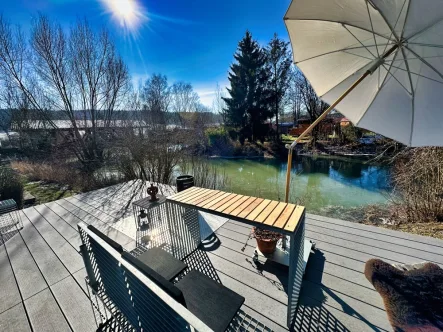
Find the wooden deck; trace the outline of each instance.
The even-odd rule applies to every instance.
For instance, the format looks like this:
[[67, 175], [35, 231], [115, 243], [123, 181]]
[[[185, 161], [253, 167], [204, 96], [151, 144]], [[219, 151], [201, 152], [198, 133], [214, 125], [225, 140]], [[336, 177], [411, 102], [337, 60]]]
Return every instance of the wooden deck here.
[[[0, 246], [0, 331], [92, 331], [97, 328], [84, 283], [85, 272], [82, 259], [78, 252], [80, 242], [76, 225], [81, 221], [92, 224], [103, 230], [130, 251], [135, 245], [134, 221], [128, 200], [140, 199], [140, 191], [132, 182], [26, 209], [22, 211], [23, 230], [4, 237], [5, 243]], [[294, 330], [380, 331], [391, 330], [384, 310], [382, 300], [362, 274], [365, 261], [371, 258], [378, 257], [392, 263], [411, 263], [430, 261], [443, 265], [443, 241], [308, 214], [306, 221], [306, 237], [315, 241], [318, 247], [311, 255], [303, 282], [300, 303]], [[251, 227], [230, 220], [216, 231], [216, 237], [209, 241], [202, 252], [207, 263], [224, 285], [244, 296], [246, 300], [241, 313], [253, 325], [279, 331], [286, 331], [286, 296], [287, 272], [281, 267], [266, 262], [258, 270], [250, 263], [255, 241], [250, 239], [243, 252], [244, 245]], [[218, 224], [216, 218], [208, 222], [210, 227]]]

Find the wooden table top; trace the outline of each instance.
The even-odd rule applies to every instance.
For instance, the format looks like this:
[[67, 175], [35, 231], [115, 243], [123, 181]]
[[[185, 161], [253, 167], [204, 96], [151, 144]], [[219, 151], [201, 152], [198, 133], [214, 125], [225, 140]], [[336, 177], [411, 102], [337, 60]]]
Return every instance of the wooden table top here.
[[267, 199], [241, 195], [220, 191], [196, 187], [192, 187], [176, 194], [167, 197], [167, 201], [194, 208], [203, 211], [211, 213], [250, 224], [254, 226], [262, 227], [285, 233], [292, 233], [296, 231], [297, 227], [304, 216], [305, 211], [305, 207], [289, 203], [280, 202]]

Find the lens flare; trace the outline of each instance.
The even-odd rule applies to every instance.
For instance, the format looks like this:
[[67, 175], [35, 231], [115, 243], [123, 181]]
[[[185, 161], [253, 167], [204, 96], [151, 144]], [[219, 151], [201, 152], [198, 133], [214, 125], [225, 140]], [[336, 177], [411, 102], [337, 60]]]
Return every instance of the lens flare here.
[[112, 16], [114, 20], [118, 22], [121, 27], [130, 31], [130, 32], [134, 32], [148, 19], [145, 13], [145, 9], [143, 7], [137, 0], [99, 0], [105, 5], [106, 9]]

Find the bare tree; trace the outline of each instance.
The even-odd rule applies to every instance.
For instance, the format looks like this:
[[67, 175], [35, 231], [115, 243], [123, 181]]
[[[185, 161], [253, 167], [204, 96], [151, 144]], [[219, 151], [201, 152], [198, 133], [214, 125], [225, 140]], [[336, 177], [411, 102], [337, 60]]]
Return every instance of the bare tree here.
[[285, 99], [285, 105], [289, 108], [289, 112], [292, 114], [292, 118], [295, 126], [299, 119], [303, 108], [303, 103], [302, 98], [301, 89], [299, 89], [298, 81], [299, 77], [299, 71], [297, 67], [293, 66], [291, 70], [291, 78], [290, 82], [289, 87], [286, 92]]
[[140, 94], [142, 105], [142, 116], [148, 127], [154, 129], [165, 129], [167, 124], [168, 113], [171, 101], [171, 89], [168, 84], [167, 77], [160, 74], [154, 74], [151, 78], [147, 79], [142, 87]]
[[[313, 122], [330, 106], [321, 100], [317, 95], [315, 91], [309, 82], [303, 74], [299, 70], [296, 80], [296, 87], [298, 90], [299, 96], [304, 109], [310, 118], [311, 122]], [[314, 144], [318, 133], [318, 125], [312, 132], [312, 136], [314, 139]]]
[[66, 116], [70, 124], [69, 133], [65, 135], [66, 144], [86, 169], [104, 160], [105, 144], [109, 136], [109, 129], [113, 115], [123, 97], [128, 91], [130, 80], [128, 71], [121, 58], [117, 55], [112, 42], [106, 31], [97, 33], [92, 30], [86, 21], [79, 21], [68, 33], [58, 24], [54, 24], [41, 14], [33, 24], [30, 43], [27, 42], [20, 28], [13, 29], [10, 24], [0, 17], [0, 81], [8, 87], [2, 90], [4, 97], [11, 93], [19, 95], [33, 115], [38, 113], [38, 119], [45, 120], [45, 126], [57, 128], [56, 124], [51, 118], [51, 111], [62, 111]]
[[185, 113], [194, 112], [196, 103], [199, 101], [199, 97], [197, 93], [193, 89], [192, 85], [189, 83], [181, 82], [177, 82], [172, 85], [171, 90], [171, 111], [174, 112], [176, 116], [179, 120], [183, 128], [186, 126], [185, 120], [186, 118]]
[[212, 105], [212, 110], [215, 114], [219, 114], [221, 117], [224, 124], [226, 123], [227, 119], [227, 115], [225, 110], [226, 108], [226, 103], [224, 99], [228, 96], [226, 94], [217, 82], [214, 99]]
[[[86, 168], [95, 167], [94, 165], [103, 161], [108, 132], [112, 117], [120, 99], [128, 90], [130, 79], [127, 69], [122, 60], [116, 53], [113, 45], [106, 31], [96, 34], [90, 27], [86, 21], [80, 21], [71, 30], [68, 36], [59, 24], [52, 24], [45, 16], [39, 16], [33, 27], [32, 34], [32, 48], [34, 55], [34, 66], [40, 80], [44, 83], [46, 93], [53, 104], [53, 108], [62, 110], [67, 114], [72, 128], [69, 140], [73, 152]], [[84, 128], [85, 134], [81, 134]]]
[[267, 64], [270, 70], [270, 97], [274, 116], [276, 120], [276, 139], [280, 141], [279, 128], [279, 117], [284, 109], [284, 100], [285, 94], [289, 86], [291, 77], [290, 72], [292, 60], [289, 42], [286, 42], [278, 38], [277, 34], [274, 34], [274, 36], [267, 46], [265, 50], [267, 58]]

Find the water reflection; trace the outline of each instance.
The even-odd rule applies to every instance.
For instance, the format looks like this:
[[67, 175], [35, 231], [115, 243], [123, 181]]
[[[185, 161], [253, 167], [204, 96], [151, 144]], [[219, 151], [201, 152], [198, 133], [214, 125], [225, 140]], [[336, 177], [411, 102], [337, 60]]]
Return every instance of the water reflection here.
[[[315, 212], [326, 206], [339, 206], [352, 207], [386, 202], [386, 193], [390, 192], [389, 181], [389, 168], [367, 164], [351, 160], [346, 160], [328, 157], [319, 157], [299, 156], [293, 161], [290, 201], [302, 201], [311, 211]], [[226, 190], [242, 194], [280, 200], [284, 199], [285, 176], [287, 167], [287, 163], [274, 160], [228, 160], [217, 159], [209, 161], [218, 167], [231, 179]]]

